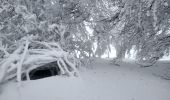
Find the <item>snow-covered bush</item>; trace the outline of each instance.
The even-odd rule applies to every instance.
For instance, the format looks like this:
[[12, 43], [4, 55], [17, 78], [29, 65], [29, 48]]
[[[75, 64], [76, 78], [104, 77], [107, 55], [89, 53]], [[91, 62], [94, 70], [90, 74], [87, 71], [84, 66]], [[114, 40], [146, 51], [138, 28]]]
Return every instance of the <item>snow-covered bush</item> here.
[[78, 72], [76, 66], [76, 59], [72, 55], [65, 51], [63, 51], [63, 50], [57, 42], [51, 42], [39, 41], [35, 39], [35, 36], [27, 36], [16, 42], [13, 46], [15, 46], [15, 48], [10, 51], [12, 52], [7, 52], [9, 51], [2, 47], [1, 47], [3, 51], [5, 54], [4, 58], [0, 60], [0, 83], [2, 83], [13, 79], [18, 81], [19, 82], [23, 81], [21, 79], [23, 73], [25, 73], [27, 78], [28, 81], [29, 79], [29, 75], [30, 71], [39, 67], [45, 64], [52, 62], [57, 61], [59, 69], [60, 69], [61, 73], [61, 75], [65, 75], [64, 74], [71, 76], [78, 76]]

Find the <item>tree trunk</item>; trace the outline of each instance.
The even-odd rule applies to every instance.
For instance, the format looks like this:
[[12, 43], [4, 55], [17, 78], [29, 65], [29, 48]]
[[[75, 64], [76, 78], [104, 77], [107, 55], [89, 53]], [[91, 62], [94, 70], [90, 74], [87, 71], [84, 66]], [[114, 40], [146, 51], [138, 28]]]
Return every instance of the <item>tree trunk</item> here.
[[123, 44], [120, 45], [118, 44], [115, 45], [116, 52], [116, 56], [113, 60], [113, 62], [114, 64], [119, 66], [119, 65], [125, 57], [126, 51], [126, 46]]

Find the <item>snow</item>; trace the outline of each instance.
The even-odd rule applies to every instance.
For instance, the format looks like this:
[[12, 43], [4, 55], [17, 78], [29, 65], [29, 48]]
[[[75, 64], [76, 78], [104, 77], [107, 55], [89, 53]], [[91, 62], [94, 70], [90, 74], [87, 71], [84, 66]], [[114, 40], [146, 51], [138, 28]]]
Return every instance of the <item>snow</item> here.
[[120, 66], [115, 66], [108, 61], [110, 60], [96, 60], [93, 65], [89, 66], [86, 68], [81, 68], [80, 71], [81, 77], [76, 77], [58, 76], [52, 77], [31, 81], [26, 81], [22, 82], [21, 88], [17, 87], [17, 83], [12, 82], [7, 84], [2, 87], [4, 87], [0, 96], [0, 100], [170, 100], [170, 81], [162, 79], [160, 76], [166, 74], [170, 74], [170, 62], [166, 61], [161, 61], [157, 63], [153, 66], [148, 68], [142, 68], [135, 64], [134, 61], [127, 60], [123, 62]]
[[168, 6], [168, 3], [166, 2], [165, 1], [164, 6]]

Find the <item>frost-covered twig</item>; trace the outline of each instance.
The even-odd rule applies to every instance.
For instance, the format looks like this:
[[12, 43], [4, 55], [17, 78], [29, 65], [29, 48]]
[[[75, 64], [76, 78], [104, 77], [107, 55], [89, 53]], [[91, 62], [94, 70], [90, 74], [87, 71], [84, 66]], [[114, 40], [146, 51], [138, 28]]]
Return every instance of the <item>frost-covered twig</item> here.
[[24, 51], [20, 61], [17, 66], [17, 81], [20, 82], [21, 82], [21, 74], [23, 62], [26, 57], [26, 55], [28, 51], [29, 42], [30, 41], [26, 40]]
[[61, 72], [61, 74], [65, 74], [64, 70], [61, 65], [59, 59], [57, 62], [59, 68]]
[[74, 76], [78, 76], [79, 74], [77, 69], [75, 65], [69, 61], [66, 55], [64, 57], [65, 62], [72, 68]]
[[60, 61], [63, 66], [63, 67], [66, 72], [66, 75], [67, 73], [70, 77], [72, 75], [70, 70], [69, 70], [67, 66], [64, 62], [63, 59], [58, 60]]
[[7, 50], [7, 45], [5, 46], [2, 45], [2, 43], [0, 43], [0, 51], [3, 51], [4, 52], [6, 57], [10, 56], [9, 55], [8, 51]]

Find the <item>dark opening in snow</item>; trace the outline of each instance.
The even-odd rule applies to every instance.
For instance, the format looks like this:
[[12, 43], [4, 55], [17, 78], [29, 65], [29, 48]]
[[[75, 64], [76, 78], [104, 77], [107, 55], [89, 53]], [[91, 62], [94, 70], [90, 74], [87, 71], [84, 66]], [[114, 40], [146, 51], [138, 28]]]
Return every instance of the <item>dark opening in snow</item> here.
[[53, 63], [49, 63], [39, 67], [39, 68], [33, 70], [29, 73], [30, 79], [30, 80], [34, 80], [43, 78], [52, 76], [59, 75], [60, 74], [60, 70], [59, 70], [57, 62], [51, 62]]

